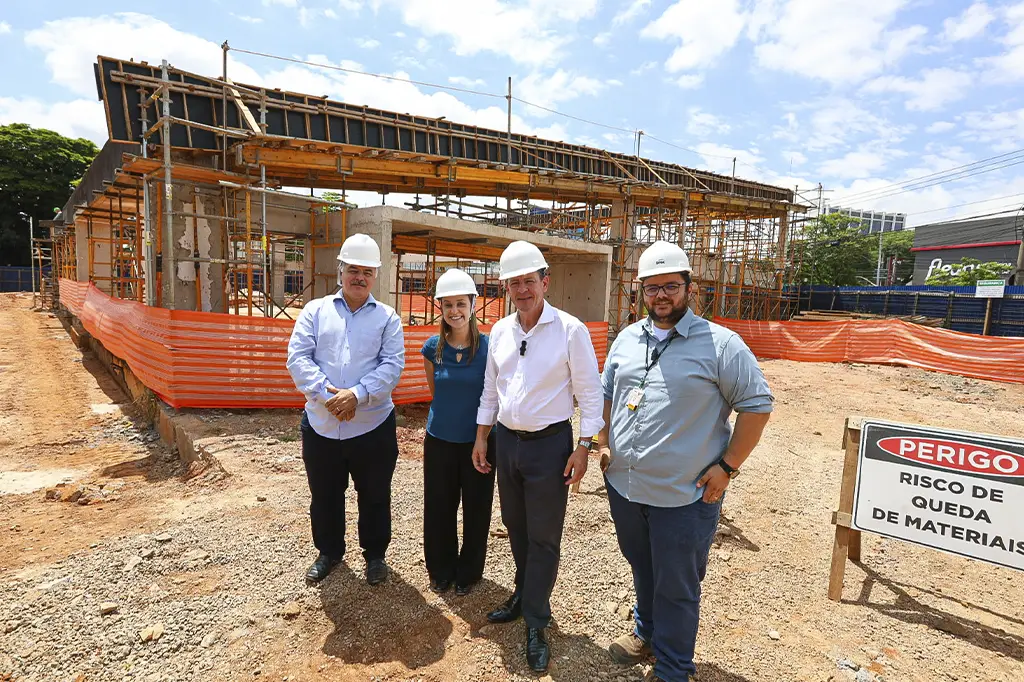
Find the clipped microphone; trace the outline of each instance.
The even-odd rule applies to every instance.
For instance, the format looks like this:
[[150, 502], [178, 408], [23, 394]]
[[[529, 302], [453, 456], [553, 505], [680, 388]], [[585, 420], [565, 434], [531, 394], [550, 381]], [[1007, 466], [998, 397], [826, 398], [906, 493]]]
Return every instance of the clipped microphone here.
[[520, 356], [524, 356], [526, 351], [527, 345], [527, 341], [524, 339], [521, 343], [521, 345], [519, 351]]

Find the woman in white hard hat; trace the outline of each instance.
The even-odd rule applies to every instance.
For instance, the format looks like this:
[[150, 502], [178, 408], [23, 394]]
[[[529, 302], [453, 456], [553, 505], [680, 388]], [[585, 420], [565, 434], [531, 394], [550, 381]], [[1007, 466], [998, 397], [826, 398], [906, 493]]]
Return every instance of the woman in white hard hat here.
[[[472, 456], [477, 427], [476, 414], [483, 387], [488, 352], [488, 337], [479, 333], [474, 315], [474, 304], [477, 291], [473, 277], [460, 269], [450, 269], [437, 279], [435, 296], [441, 307], [440, 333], [427, 340], [422, 349], [427, 380], [433, 398], [428, 417], [424, 446], [424, 550], [426, 566], [434, 592], [444, 592], [454, 584], [457, 594], [465, 596], [482, 576], [486, 553], [495, 478], [494, 468], [484, 474], [474, 468]], [[460, 497], [463, 505], [463, 541], [460, 553], [457, 518]], [[493, 437], [488, 444], [488, 458], [493, 465]]]

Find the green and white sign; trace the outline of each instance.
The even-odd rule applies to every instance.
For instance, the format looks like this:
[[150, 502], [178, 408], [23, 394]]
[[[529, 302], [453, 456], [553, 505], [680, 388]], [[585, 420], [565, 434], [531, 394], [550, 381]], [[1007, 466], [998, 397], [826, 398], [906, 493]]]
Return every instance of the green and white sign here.
[[1004, 296], [1005, 284], [1005, 280], [977, 280], [975, 298], [1001, 298]]

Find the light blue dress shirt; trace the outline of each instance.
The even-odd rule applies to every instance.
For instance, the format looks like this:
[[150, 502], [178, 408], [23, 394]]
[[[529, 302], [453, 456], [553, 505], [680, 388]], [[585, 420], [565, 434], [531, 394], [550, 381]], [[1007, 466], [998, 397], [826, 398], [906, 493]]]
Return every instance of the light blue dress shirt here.
[[[658, 507], [675, 507], [693, 504], [702, 494], [695, 484], [704, 471], [724, 454], [733, 432], [728, 418], [733, 411], [763, 413], [772, 412], [773, 396], [754, 355], [735, 332], [687, 312], [664, 341], [656, 340], [650, 318], [633, 324], [619, 333], [609, 350], [602, 379], [605, 400], [612, 400], [609, 446], [613, 455], [605, 476], [617, 492], [630, 501]], [[639, 386], [656, 348], [660, 355], [647, 376], [643, 397], [635, 411], [627, 408], [627, 397], [633, 388]]]
[[[307, 398], [305, 409], [311, 426], [321, 436], [337, 439], [348, 439], [367, 433], [383, 423], [394, 408], [391, 395], [398, 382], [404, 366], [404, 338], [401, 320], [392, 307], [377, 301], [372, 296], [356, 311], [351, 310], [340, 292], [310, 302], [303, 309], [295, 324], [288, 347], [287, 367], [297, 387]], [[359, 401], [355, 416], [349, 421], [341, 422], [326, 409], [325, 402], [333, 396], [328, 387], [351, 389]]]

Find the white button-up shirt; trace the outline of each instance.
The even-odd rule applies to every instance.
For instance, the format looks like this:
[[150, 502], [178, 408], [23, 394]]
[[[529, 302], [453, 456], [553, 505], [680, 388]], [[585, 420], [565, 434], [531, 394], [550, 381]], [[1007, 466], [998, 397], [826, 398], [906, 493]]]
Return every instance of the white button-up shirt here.
[[[581, 435], [586, 438], [597, 434], [603, 426], [603, 394], [595, 351], [586, 325], [573, 316], [545, 302], [538, 323], [528, 332], [523, 331], [516, 313], [495, 323], [491, 331], [484, 385], [477, 416], [477, 424], [492, 425], [498, 420], [509, 429], [523, 431], [538, 431], [550, 425], [570, 419], [574, 411], [573, 395], [581, 409]], [[520, 353], [524, 340], [527, 349]]]

